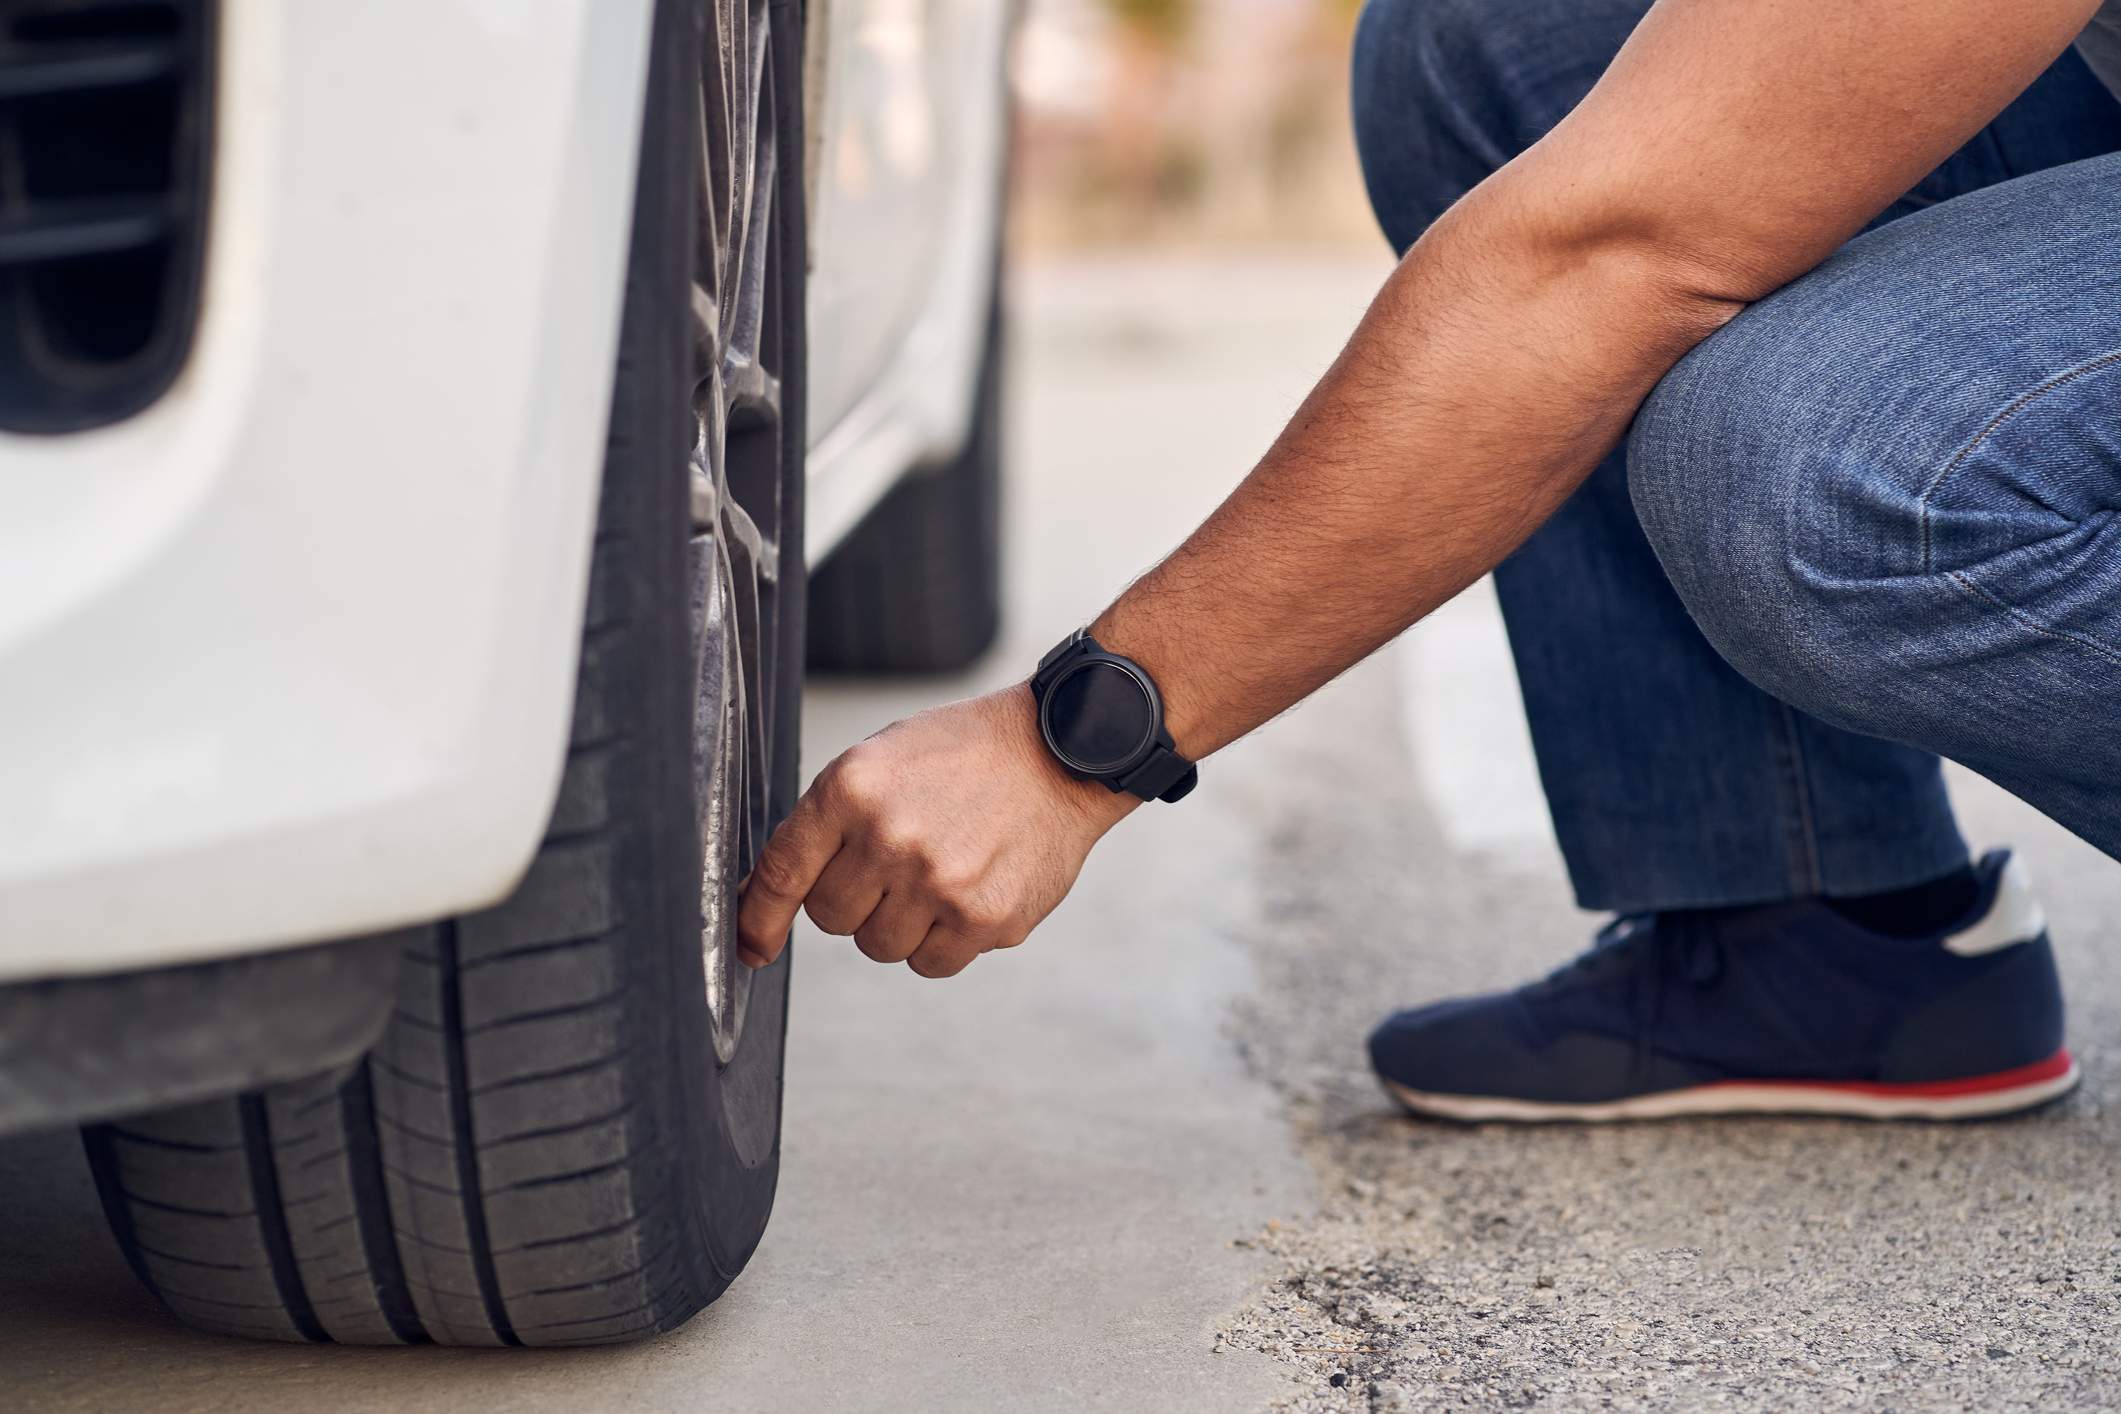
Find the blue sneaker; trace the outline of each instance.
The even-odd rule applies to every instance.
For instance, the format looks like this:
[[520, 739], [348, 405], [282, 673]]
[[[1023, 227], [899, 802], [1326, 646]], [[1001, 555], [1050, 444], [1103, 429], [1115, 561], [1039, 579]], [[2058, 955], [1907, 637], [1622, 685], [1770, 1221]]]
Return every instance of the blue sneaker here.
[[1545, 979], [1506, 993], [1452, 1000], [1397, 1014], [1378, 1027], [1369, 1042], [1373, 1064], [1389, 1093], [1415, 1113], [1468, 1121], [1600, 1121], [1753, 1112], [1938, 1119], [1990, 1116], [2032, 1108], [2063, 1095], [2079, 1081], [2079, 1069], [2062, 1043], [2063, 1004], [2042, 910], [2009, 852], [1996, 851], [1978, 865], [1979, 897], [1962, 921], [1943, 935], [1909, 939], [1868, 932], [1817, 901], [1624, 918], [1605, 928], [1591, 950]]

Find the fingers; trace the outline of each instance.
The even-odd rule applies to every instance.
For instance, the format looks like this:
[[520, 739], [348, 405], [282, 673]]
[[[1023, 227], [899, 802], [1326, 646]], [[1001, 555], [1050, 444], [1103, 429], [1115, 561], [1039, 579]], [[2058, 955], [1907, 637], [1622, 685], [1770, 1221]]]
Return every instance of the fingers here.
[[822, 932], [842, 936], [854, 934], [877, 908], [885, 893], [884, 878], [866, 852], [857, 846], [843, 845], [811, 886], [803, 909]]
[[877, 907], [854, 933], [855, 946], [866, 956], [877, 963], [894, 963], [906, 960], [920, 948], [933, 922], [933, 909], [910, 890], [888, 892]]
[[766, 844], [743, 887], [738, 923], [740, 960], [754, 969], [769, 965], [782, 952], [797, 913], [819, 877], [839, 851], [843, 838], [843, 826], [821, 803], [818, 788], [813, 785]]
[[988, 949], [979, 940], [955, 928], [939, 925], [930, 929], [916, 950], [906, 959], [909, 969], [924, 978], [939, 979], [955, 976]]
[[1004, 913], [986, 914], [977, 905], [946, 908], [907, 961], [909, 968], [920, 976], [937, 979], [954, 976], [986, 952], [1015, 947], [1024, 941], [1030, 927]]
[[743, 888], [738, 914], [739, 954], [748, 965], [761, 968], [779, 957], [797, 913], [806, 912], [824, 932], [853, 936], [863, 954], [882, 963], [906, 963], [921, 977], [954, 976], [983, 952], [1020, 942], [1066, 893], [1082, 855], [1110, 823], [1088, 819], [1075, 797], [1057, 788], [1048, 764], [1023, 749], [1021, 713], [974, 701], [909, 719], [844, 752], [819, 775], [760, 855]]

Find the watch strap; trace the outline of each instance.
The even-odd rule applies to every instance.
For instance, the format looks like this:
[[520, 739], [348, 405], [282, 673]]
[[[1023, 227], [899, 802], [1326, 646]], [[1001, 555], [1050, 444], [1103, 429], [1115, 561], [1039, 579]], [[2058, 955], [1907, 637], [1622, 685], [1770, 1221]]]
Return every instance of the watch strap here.
[[1143, 799], [1175, 803], [1189, 793], [1198, 782], [1198, 767], [1177, 752], [1165, 732], [1146, 758], [1127, 774], [1111, 782], [1113, 787], [1136, 795]]
[[1033, 694], [1042, 699], [1045, 692], [1051, 685], [1056, 669], [1083, 653], [1097, 651], [1095, 640], [1090, 638], [1088, 628], [1078, 628], [1041, 658], [1031, 680]]

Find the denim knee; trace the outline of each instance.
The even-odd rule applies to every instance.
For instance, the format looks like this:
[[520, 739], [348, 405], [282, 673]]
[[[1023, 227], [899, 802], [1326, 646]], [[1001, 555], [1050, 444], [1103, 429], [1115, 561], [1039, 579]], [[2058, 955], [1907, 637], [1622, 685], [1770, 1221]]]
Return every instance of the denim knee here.
[[[1640, 521], [1677, 593], [1720, 654], [1761, 688], [1834, 724], [1976, 762], [1993, 757], [1993, 703], [2021, 698], [2035, 682], [2059, 699], [2093, 681], [2106, 693], [2121, 657], [2121, 615], [2112, 586], [2114, 503], [2121, 447], [2110, 410], [2121, 397], [2121, 314], [2089, 292], [2112, 241], [2110, 185], [2121, 172], [2121, 154], [2055, 169], [1958, 197], [1857, 238], [1814, 271], [1751, 307], [1679, 362], [1639, 411], [1627, 449], [1630, 489]], [[2019, 740], [2082, 728], [2080, 722], [2015, 722]]]
[[1733, 323], [1667, 375], [1639, 414], [1627, 449], [1630, 490], [1641, 523], [1671, 583], [1706, 638], [1734, 669], [1768, 694], [1844, 730], [1914, 746], [1968, 764], [2080, 829], [2112, 818], [2111, 716], [2112, 684], [2121, 673], [2121, 614], [2114, 594], [2112, 497], [2121, 449], [2107, 430], [2121, 389], [2121, 351], [2072, 350], [2013, 379], [1982, 378], [1979, 398], [1910, 377], [1893, 360], [1916, 343], [1892, 333], [1870, 339], [1868, 363], [1816, 327], [1780, 319], [1770, 300], [1755, 324]]
[[[2029, 546], [2067, 535], [2070, 518], [2047, 496], [2014, 493], [1993, 432], [1973, 440], [1926, 424], [1935, 390], [1902, 356], [1912, 342], [1875, 330], [1878, 308], [1821, 299], [1802, 281], [1750, 309], [1683, 359], [1660, 383], [1638, 414], [1626, 451], [1629, 486], [1636, 512], [1664, 571], [1703, 634], [1733, 667], [1767, 693], [1845, 729], [1948, 751], [1960, 728], [1952, 686], [1975, 642], [1988, 642], [2000, 597], [1983, 604], [1982, 584], [2004, 566], [2016, 591], [2033, 583], [2014, 563]], [[2065, 429], [2102, 415], [2057, 397], [2051, 408]], [[2072, 396], [2088, 402], [2113, 396], [2112, 381], [2085, 374]], [[2067, 440], [2050, 427], [2049, 445]]]
[[1895, 706], [1881, 698], [1891, 686], [1870, 672], [1895, 628], [1893, 596], [1897, 549], [1915, 540], [1915, 509], [1895, 476], [1857, 484], [1836, 452], [1837, 432], [1815, 392], [1828, 351], [1778, 317], [1777, 295], [1750, 310], [1688, 355], [1661, 382], [1638, 414], [1626, 451], [1629, 488], [1640, 521], [1670, 581], [1702, 632], [1725, 659], [1759, 688], [1838, 727], [1890, 736]]

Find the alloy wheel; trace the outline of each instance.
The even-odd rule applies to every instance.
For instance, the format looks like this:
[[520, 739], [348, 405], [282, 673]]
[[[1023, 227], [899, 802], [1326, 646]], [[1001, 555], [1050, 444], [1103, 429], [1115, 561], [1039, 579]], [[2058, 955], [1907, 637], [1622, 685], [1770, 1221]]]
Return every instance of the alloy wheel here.
[[707, 996], [715, 1051], [725, 1065], [736, 1054], [752, 989], [752, 973], [737, 960], [735, 894], [775, 819], [774, 785], [782, 659], [783, 456], [781, 278], [774, 200], [779, 159], [775, 115], [773, 43], [767, 0], [711, 0], [699, 63], [701, 178], [691, 295], [695, 431], [691, 461], [690, 587], [695, 681], [693, 760], [703, 858], [700, 902]]

